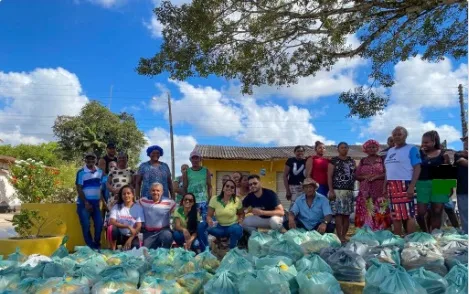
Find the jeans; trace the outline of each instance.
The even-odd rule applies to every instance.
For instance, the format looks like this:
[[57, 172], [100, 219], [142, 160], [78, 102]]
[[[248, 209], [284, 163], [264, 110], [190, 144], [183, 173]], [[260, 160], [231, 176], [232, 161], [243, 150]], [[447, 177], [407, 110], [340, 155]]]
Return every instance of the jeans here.
[[251, 233], [259, 228], [262, 228], [276, 230], [281, 230], [283, 227], [283, 217], [278, 216], [274, 216], [267, 218], [261, 218], [263, 217], [253, 215], [253, 216], [246, 217], [242, 225], [245, 230], [249, 233]]
[[208, 238], [208, 234], [218, 238], [228, 237], [230, 239], [229, 248], [231, 249], [236, 247], [243, 234], [243, 230], [241, 226], [237, 223], [229, 226], [222, 226], [219, 224], [214, 227], [209, 227], [207, 222], [201, 222], [198, 227], [198, 234], [200, 243], [200, 247], [201, 251], [205, 251], [205, 247], [209, 246]]
[[457, 194], [457, 202], [460, 220], [461, 220], [462, 229], [465, 234], [468, 234], [468, 194]]
[[[82, 229], [84, 240], [87, 246], [94, 249], [99, 249], [101, 244], [100, 245], [101, 234], [103, 226], [103, 221], [99, 205], [99, 200], [88, 200], [88, 202], [92, 207], [92, 211], [88, 211], [85, 207], [85, 203], [77, 203], [77, 212]], [[94, 239], [92, 238], [90, 230], [90, 218], [94, 219], [93, 220], [94, 226]]]
[[155, 249], [160, 248], [160, 247], [169, 249], [171, 246], [173, 242], [173, 236], [171, 230], [168, 228], [161, 229], [163, 230], [152, 232], [148, 231], [144, 231], [143, 234], [143, 240], [144, 238], [143, 245], [146, 247], [150, 249]]
[[208, 207], [207, 202], [201, 202], [199, 203], [196, 204], [197, 211], [198, 209], [202, 220], [205, 221], [206, 221], [207, 211], [208, 213]]
[[[185, 242], [185, 238], [182, 232], [178, 231], [174, 230], [176, 231], [173, 231], [173, 238], [176, 243], [180, 246], [183, 246]], [[198, 238], [193, 241], [191, 246], [191, 250], [195, 250], [199, 249], [200, 245]]]
[[[334, 233], [335, 228], [335, 224], [332, 223], [328, 223], [326, 229], [325, 233]], [[295, 219], [295, 221], [297, 229], [304, 229], [308, 231], [308, 230], [304, 225], [302, 222], [297, 219]], [[289, 230], [289, 220], [285, 221], [283, 225], [285, 229]], [[320, 223], [319, 223], [311, 230], [316, 230], [317, 232], [318, 227], [322, 224]]]
[[[119, 229], [118, 227], [113, 226], [112, 231], [112, 240], [115, 240], [117, 245], [124, 245], [127, 241], [129, 237], [130, 236], [123, 235]], [[134, 247], [138, 249], [140, 246], [139, 240], [137, 236], [135, 237], [134, 237], [132, 241], [131, 248], [135, 248]]]

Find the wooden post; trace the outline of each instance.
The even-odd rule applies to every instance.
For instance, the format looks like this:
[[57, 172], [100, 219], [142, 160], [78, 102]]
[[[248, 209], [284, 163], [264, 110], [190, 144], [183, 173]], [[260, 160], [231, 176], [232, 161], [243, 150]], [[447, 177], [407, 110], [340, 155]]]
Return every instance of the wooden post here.
[[467, 128], [466, 113], [464, 105], [463, 91], [463, 87], [462, 84], [459, 84], [458, 88], [459, 96], [460, 112], [462, 128], [462, 135], [463, 137], [467, 136], [468, 129]]
[[171, 99], [169, 91], [167, 94], [168, 101], [169, 119], [170, 134], [171, 154], [171, 164], [172, 176], [173, 182], [175, 179], [175, 155], [174, 146], [173, 129], [172, 114], [171, 103]]

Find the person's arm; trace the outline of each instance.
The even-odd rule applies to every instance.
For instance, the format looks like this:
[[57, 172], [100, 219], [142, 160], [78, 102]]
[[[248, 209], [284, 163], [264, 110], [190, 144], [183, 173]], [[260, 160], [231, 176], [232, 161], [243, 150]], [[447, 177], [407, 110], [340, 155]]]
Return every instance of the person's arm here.
[[415, 147], [414, 147], [410, 149], [409, 155], [411, 164], [413, 168], [412, 177], [412, 178], [407, 191], [407, 196], [409, 197], [413, 197], [414, 195], [416, 183], [420, 175], [421, 169], [421, 159], [419, 150]]
[[450, 163], [450, 158], [448, 154], [446, 152], [443, 156], [444, 160], [444, 164], [450, 164], [451, 162]]
[[179, 231], [184, 233], [185, 227], [184, 229], [181, 225], [181, 221], [179, 217], [175, 217], [174, 220], [174, 229], [177, 231]]
[[211, 201], [210, 200], [212, 196], [212, 189], [211, 178], [211, 174], [208, 168], [207, 171], [206, 181], [208, 197], [207, 201]]
[[245, 218], [245, 213], [243, 208], [237, 210], [238, 222], [240, 224], [242, 224]]
[[98, 162], [98, 167], [104, 172], [106, 172], [106, 160], [105, 162], [104, 158], [100, 158]]
[[80, 201], [86, 205], [88, 203], [86, 199], [85, 195], [82, 188], [82, 185], [78, 184], [76, 184], [76, 188]]
[[206, 219], [207, 225], [208, 223], [209, 227], [212, 227], [213, 225], [213, 218], [215, 211], [212, 207], [209, 206], [208, 209]]
[[188, 191], [188, 183], [189, 185], [188, 180], [187, 171], [184, 171], [182, 175], [183, 185], [183, 193], [182, 193], [183, 195], [187, 193]]
[[[283, 204], [278, 204], [280, 205], [276, 206], [274, 210], [269, 210], [271, 211], [265, 210], [259, 210], [259, 215], [272, 217], [273, 216], [280, 216], [280, 217], [284, 216], [284, 209], [282, 205]], [[253, 211], [254, 213], [254, 208]]]
[[333, 184], [333, 175], [335, 167], [332, 163], [329, 163], [328, 166], [327, 177], [329, 189], [329, 196], [333, 201], [335, 198], [335, 194]]
[[312, 156], [310, 157], [306, 160], [305, 168], [306, 172], [306, 178], [307, 178], [311, 177], [311, 173], [313, 168], [313, 160]]
[[291, 192], [289, 188], [288, 180], [288, 176], [290, 171], [290, 167], [287, 165], [285, 165], [283, 175], [283, 181], [286, 193], [286, 198], [287, 200], [291, 200], [292, 196]]
[[361, 160], [355, 172], [355, 179], [360, 182], [366, 180], [368, 177], [368, 175], [362, 173], [362, 166], [363, 164]]
[[175, 196], [174, 192], [172, 179], [170, 171], [167, 178], [168, 185], [169, 195], [171, 199], [175, 200]]
[[138, 199], [142, 198], [141, 197], [140, 193], [141, 195], [142, 176], [140, 174], [136, 174], [134, 177], [136, 198]]
[[289, 213], [288, 212], [289, 229], [295, 229], [296, 227], [296, 218], [299, 213], [299, 208], [296, 201], [295, 201], [292, 206]]

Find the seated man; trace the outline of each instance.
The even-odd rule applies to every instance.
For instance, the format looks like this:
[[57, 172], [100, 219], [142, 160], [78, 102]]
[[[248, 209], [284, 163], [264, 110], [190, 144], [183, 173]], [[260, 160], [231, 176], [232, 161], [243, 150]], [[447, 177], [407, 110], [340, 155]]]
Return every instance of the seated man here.
[[283, 230], [283, 224], [284, 209], [280, 202], [276, 193], [271, 190], [263, 188], [260, 179], [259, 175], [251, 175], [248, 179], [250, 189], [250, 193], [243, 199], [243, 206], [245, 209], [251, 207], [253, 215], [246, 217], [242, 225], [244, 229], [250, 233], [260, 228], [279, 230]]
[[328, 198], [316, 192], [316, 190], [320, 185], [311, 178], [307, 178], [303, 183], [303, 187], [304, 193], [299, 196], [293, 204], [289, 212], [288, 229], [303, 228], [309, 231], [312, 230], [316, 230], [320, 233], [333, 233], [335, 228], [334, 224], [331, 223], [332, 217], [332, 213]]

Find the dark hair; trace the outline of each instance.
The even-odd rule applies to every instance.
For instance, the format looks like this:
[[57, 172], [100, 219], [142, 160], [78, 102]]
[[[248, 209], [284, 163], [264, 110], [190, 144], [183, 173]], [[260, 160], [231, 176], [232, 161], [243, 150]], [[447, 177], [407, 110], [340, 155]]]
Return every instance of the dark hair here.
[[433, 130], [431, 131], [427, 131], [429, 132], [424, 133], [422, 137], [426, 137], [430, 139], [430, 140], [434, 142], [434, 148], [438, 150], [441, 149], [441, 143], [439, 135], [437, 131]]
[[235, 192], [232, 196], [231, 199], [234, 203], [236, 195], [236, 184], [233, 179], [232, 181], [231, 179], [229, 180], [227, 180], [223, 186], [221, 191], [219, 195], [218, 194], [218, 199], [220, 199], [221, 200], [224, 196], [224, 191], [223, 193], [224, 188], [228, 182], [232, 182], [235, 188]]
[[340, 148], [341, 145], [346, 145], [344, 146], [349, 147], [348, 143], [344, 142], [340, 142], [337, 146], [337, 148]]
[[193, 201], [193, 205], [191, 208], [187, 217], [187, 229], [191, 234], [197, 231], [198, 222], [197, 211], [196, 199], [193, 193], [186, 193], [182, 198], [180, 204], [182, 207], [184, 202], [184, 198], [188, 195], [192, 197]]
[[294, 152], [295, 152], [300, 149], [302, 149], [304, 152], [304, 147], [301, 145], [299, 145], [294, 148]]
[[126, 188], [130, 189], [135, 199], [135, 193], [133, 187], [129, 185], [125, 185], [119, 190], [118, 195], [118, 201], [117, 199], [118, 208], [120, 209], [122, 208], [123, 200], [123, 190]]
[[261, 180], [259, 175], [255, 174], [253, 174], [249, 176], [248, 179], [248, 180], [255, 179], [259, 180], [260, 181]]
[[315, 149], [316, 151], [318, 147], [322, 145], [323, 145], [325, 144], [320, 141], [316, 141], [315, 144]]

